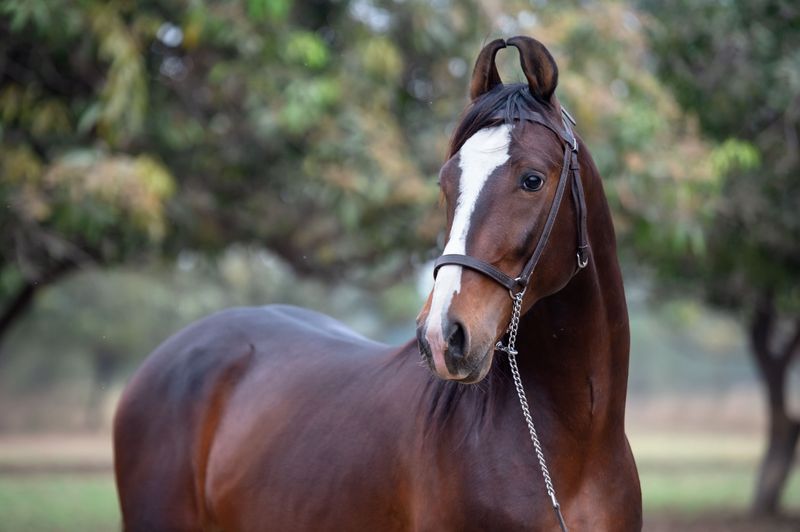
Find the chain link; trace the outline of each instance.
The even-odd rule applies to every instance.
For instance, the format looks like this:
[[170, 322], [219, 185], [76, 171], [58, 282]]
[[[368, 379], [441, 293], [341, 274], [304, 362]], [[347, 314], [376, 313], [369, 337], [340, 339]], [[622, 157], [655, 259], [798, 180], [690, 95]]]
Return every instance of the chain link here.
[[496, 343], [496, 350], [507, 353], [512, 375], [522, 411], [526, 422], [543, 477], [544, 483], [562, 532], [568, 532], [558, 501], [539, 438], [531, 415], [529, 406], [522, 382], [516, 359], [518, 352], [515, 347], [521, 313], [522, 303], [525, 291], [523, 290], [513, 296], [513, 306], [511, 320], [507, 330], [508, 338], [507, 345], [503, 345], [501, 340]]

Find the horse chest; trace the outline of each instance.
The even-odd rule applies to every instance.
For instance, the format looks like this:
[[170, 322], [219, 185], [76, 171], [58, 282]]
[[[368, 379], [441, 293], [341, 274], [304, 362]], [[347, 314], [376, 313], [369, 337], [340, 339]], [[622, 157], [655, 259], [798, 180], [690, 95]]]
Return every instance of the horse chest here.
[[486, 434], [467, 443], [443, 438], [436, 450], [428, 450], [426, 458], [417, 461], [421, 466], [413, 477], [416, 496], [413, 501], [413, 530], [425, 531], [430, 530], [510, 530], [551, 530], [555, 523], [552, 519], [552, 511], [534, 457], [523, 454], [524, 445], [514, 445], [501, 434], [491, 438]]

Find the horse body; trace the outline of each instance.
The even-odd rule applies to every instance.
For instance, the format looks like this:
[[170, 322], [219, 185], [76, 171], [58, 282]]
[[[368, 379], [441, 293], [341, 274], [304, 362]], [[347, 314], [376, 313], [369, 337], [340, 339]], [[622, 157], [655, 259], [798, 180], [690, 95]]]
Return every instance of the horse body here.
[[[483, 387], [435, 381], [419, 363], [416, 344], [393, 349], [342, 332], [330, 318], [298, 309], [271, 307], [225, 311], [193, 325], [158, 350], [132, 383], [117, 418], [116, 467], [127, 530], [213, 530], [248, 531], [271, 530], [552, 530], [554, 521], [507, 372], [501, 363]], [[583, 412], [548, 411], [567, 390], [549, 390], [524, 368], [545, 448], [550, 449], [557, 486], [577, 486], [562, 502], [575, 530], [625, 530], [631, 527], [597, 526], [597, 521], [621, 515], [621, 502], [610, 502], [624, 495], [614, 484], [628, 484], [630, 472], [619, 466], [630, 457], [602, 456], [621, 446], [612, 438], [594, 442], [592, 421], [602, 412], [597, 398], [592, 412], [592, 394], [602, 394], [599, 382], [593, 393], [585, 379], [578, 392], [584, 405]], [[206, 338], [219, 338], [219, 350]], [[583, 508], [595, 509], [582, 517]]]
[[[558, 526], [522, 416], [507, 358], [494, 355], [488, 341], [501, 335], [511, 313], [507, 292], [480, 272], [448, 264], [444, 277], [458, 288], [432, 306], [433, 293], [419, 316], [418, 342], [395, 348], [367, 340], [328, 316], [292, 307], [278, 306], [224, 311], [194, 323], [162, 344], [135, 375], [120, 401], [114, 427], [115, 471], [126, 531], [385, 531], [558, 530]], [[589, 266], [574, 271], [575, 209], [565, 201], [558, 213], [533, 286], [527, 291], [517, 340], [520, 373], [567, 525], [573, 530], [629, 531], [641, 529], [641, 497], [635, 464], [624, 431], [629, 342], [628, 319], [610, 215], [598, 173], [587, 151], [581, 148], [579, 158], [588, 215], [588, 237], [592, 251]], [[560, 156], [542, 159], [537, 153], [558, 147], [544, 128], [520, 124], [522, 143], [486, 171], [496, 176], [486, 192], [474, 191], [475, 216], [491, 216], [492, 194], [508, 196], [498, 174], [527, 157], [526, 164], [558, 176]], [[461, 255], [488, 249], [505, 239], [517, 239], [530, 249], [530, 237], [502, 231], [502, 214], [514, 221], [535, 196], [526, 193], [504, 207], [486, 234], [464, 229]], [[473, 96], [492, 89], [493, 70], [480, 67], [490, 56], [492, 69], [498, 40], [482, 51], [473, 82]], [[519, 270], [525, 254], [510, 253], [494, 262], [507, 271]], [[531, 228], [519, 233], [526, 236], [541, 225], [541, 206]]]

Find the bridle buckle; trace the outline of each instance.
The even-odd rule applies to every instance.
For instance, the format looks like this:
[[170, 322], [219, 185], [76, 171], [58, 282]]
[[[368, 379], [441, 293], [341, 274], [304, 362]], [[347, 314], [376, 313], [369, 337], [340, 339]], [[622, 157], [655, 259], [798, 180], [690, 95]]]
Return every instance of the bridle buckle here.
[[585, 250], [581, 250], [576, 253], [578, 269], [582, 269], [586, 267], [589, 261], [589, 257]]

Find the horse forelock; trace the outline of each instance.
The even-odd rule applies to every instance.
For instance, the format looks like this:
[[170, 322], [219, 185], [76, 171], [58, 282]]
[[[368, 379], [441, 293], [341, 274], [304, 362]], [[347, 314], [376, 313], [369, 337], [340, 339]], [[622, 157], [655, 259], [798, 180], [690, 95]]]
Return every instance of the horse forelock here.
[[[449, 158], [456, 154], [467, 141], [471, 137], [480, 130], [504, 122], [510, 124], [518, 123], [522, 117], [524, 111], [534, 111], [546, 116], [552, 112], [551, 104], [535, 99], [526, 84], [518, 83], [519, 84], [498, 85], [471, 103], [464, 112], [450, 139], [448, 157]], [[498, 120], [498, 116], [502, 116], [502, 121]]]

